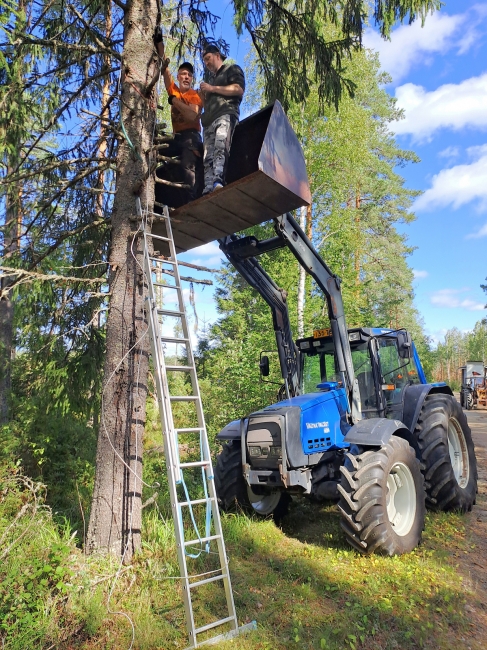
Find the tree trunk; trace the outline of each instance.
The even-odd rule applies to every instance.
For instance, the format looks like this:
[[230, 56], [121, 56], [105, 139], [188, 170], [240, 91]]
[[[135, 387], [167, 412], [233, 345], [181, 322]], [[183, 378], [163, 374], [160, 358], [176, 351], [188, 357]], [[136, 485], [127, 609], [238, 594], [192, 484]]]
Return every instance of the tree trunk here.
[[142, 447], [146, 408], [149, 341], [144, 301], [147, 289], [143, 277], [142, 238], [135, 235], [136, 195], [140, 195], [142, 206], [148, 205], [152, 208], [154, 197], [154, 184], [150, 172], [152, 161], [150, 150], [154, 128], [156, 96], [145, 97], [145, 89], [157, 71], [158, 62], [152, 42], [157, 13], [157, 0], [133, 0], [127, 7], [124, 24], [124, 41], [121, 110], [123, 124], [132, 145], [125, 138], [120, 144], [117, 162], [117, 185], [112, 216], [112, 234], [109, 262], [110, 305], [108, 314], [104, 382], [96, 462], [95, 484], [86, 546], [90, 552], [107, 552], [122, 556], [125, 562], [129, 562], [134, 552], [140, 548], [141, 535]]
[[[14, 308], [11, 296], [12, 277], [0, 278], [0, 411], [0, 424], [5, 424], [9, 418], [9, 402], [11, 386], [11, 364], [13, 353], [13, 330]], [[6, 196], [5, 226], [3, 248], [3, 255], [9, 260], [19, 248], [20, 224], [20, 192], [17, 184], [9, 185]], [[12, 171], [12, 166], [7, 167], [7, 177]]]

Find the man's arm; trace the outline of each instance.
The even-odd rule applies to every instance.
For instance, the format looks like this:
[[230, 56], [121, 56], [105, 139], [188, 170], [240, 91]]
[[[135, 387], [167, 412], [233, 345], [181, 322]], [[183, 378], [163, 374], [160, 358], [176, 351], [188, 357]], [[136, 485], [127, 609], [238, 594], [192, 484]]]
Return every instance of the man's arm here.
[[201, 112], [201, 108], [196, 104], [187, 104], [181, 100], [173, 96], [171, 104], [173, 106], [182, 114], [185, 120], [192, 122], [198, 117]]
[[166, 89], [168, 92], [173, 80], [172, 76], [168, 69], [169, 59], [166, 59], [164, 44], [162, 40], [155, 43], [156, 49], [159, 56], [163, 62], [163, 68], [162, 72], [165, 85]]
[[224, 96], [237, 96], [242, 97], [244, 93], [243, 89], [240, 85], [235, 83], [227, 86], [214, 86], [204, 82], [200, 83], [200, 89], [205, 93], [211, 93], [218, 94]]

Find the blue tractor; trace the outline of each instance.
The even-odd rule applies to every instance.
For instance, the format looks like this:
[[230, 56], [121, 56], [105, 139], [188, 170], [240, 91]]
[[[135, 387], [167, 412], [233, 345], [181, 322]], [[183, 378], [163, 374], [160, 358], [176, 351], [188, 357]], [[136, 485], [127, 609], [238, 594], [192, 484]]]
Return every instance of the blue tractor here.
[[[266, 516], [282, 517], [292, 495], [303, 495], [318, 501], [338, 500], [342, 528], [349, 543], [363, 553], [403, 554], [415, 548], [421, 539], [426, 506], [439, 510], [471, 511], [477, 492], [477, 468], [471, 433], [461, 407], [445, 383], [428, 383], [411, 336], [404, 329], [360, 328], [347, 329], [338, 277], [331, 272], [291, 214], [274, 218], [276, 236], [263, 241], [253, 237], [228, 236], [220, 240], [220, 248], [246, 281], [259, 292], [271, 309], [283, 383], [278, 402], [229, 424], [216, 437], [224, 444], [215, 466], [215, 479], [220, 506], [226, 510], [237, 507]], [[286, 302], [286, 292], [279, 288], [257, 261], [259, 255], [286, 246], [320, 287], [326, 302], [331, 328], [314, 330], [313, 336], [293, 341]], [[263, 377], [269, 376], [269, 358], [261, 355], [260, 369]]]

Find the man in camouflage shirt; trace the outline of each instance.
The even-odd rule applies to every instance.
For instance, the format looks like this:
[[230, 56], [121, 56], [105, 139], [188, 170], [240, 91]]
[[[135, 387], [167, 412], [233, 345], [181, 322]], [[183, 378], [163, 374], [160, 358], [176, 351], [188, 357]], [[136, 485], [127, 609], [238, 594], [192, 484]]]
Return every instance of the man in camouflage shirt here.
[[202, 82], [200, 87], [204, 100], [204, 112], [201, 119], [204, 130], [203, 136], [204, 146], [204, 169], [205, 185], [203, 194], [207, 194], [224, 186], [226, 171], [232, 138], [240, 113], [239, 109], [245, 89], [245, 77], [242, 69], [237, 64], [224, 64], [225, 58], [215, 44], [207, 44], [203, 51], [203, 62], [210, 74], [209, 79], [212, 83]]

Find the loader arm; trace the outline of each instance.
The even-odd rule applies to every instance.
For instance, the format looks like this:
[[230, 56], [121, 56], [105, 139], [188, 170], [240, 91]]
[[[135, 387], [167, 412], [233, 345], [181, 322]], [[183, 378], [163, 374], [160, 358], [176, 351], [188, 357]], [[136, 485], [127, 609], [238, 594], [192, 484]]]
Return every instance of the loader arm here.
[[339, 277], [332, 273], [299, 225], [289, 212], [275, 219], [275, 226], [278, 236], [284, 239], [287, 246], [307, 273], [311, 275], [322, 291], [326, 299], [327, 309], [333, 336], [339, 371], [342, 375], [344, 384], [351, 395], [355, 378], [352, 357], [344, 311], [341, 289], [341, 282]]
[[250, 237], [238, 238], [234, 234], [219, 241], [221, 249], [231, 263], [252, 288], [256, 289], [269, 306], [271, 310], [282, 376], [286, 389], [287, 397], [293, 397], [300, 394], [300, 375], [299, 352], [294, 342], [289, 317], [287, 302], [287, 291], [280, 289], [257, 261], [255, 255], [284, 246], [282, 239], [274, 238], [267, 242], [272, 242], [272, 246], [262, 250], [256, 238]]
[[271, 308], [282, 375], [291, 397], [300, 394], [299, 358], [292, 334], [286, 300], [286, 292], [279, 288], [255, 259], [259, 255], [283, 247], [288, 247], [302, 268], [313, 277], [325, 296], [335, 347], [338, 369], [348, 396], [348, 411], [351, 422], [355, 423], [362, 418], [359, 388], [355, 378], [352, 357], [344, 311], [339, 278], [333, 274], [291, 214], [287, 213], [274, 219], [277, 236], [260, 242], [254, 235], [240, 238], [235, 235], [219, 240], [220, 246], [227, 258], [253, 288], [257, 290]]

